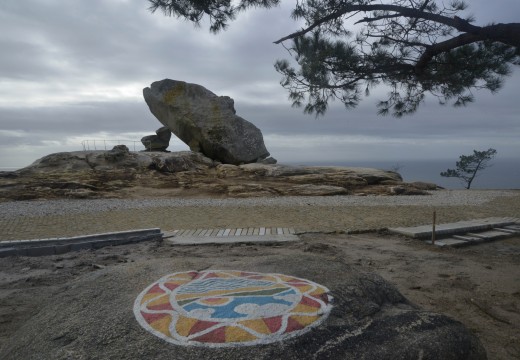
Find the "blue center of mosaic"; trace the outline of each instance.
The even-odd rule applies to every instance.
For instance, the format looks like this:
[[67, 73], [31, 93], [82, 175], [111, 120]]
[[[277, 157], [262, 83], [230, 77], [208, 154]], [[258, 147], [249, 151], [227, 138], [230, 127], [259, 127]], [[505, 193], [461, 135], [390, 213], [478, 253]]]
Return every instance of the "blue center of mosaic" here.
[[225, 279], [217, 278], [211, 278], [199, 281], [195, 281], [180, 287], [172, 294], [177, 298], [176, 302], [190, 317], [207, 320], [242, 319], [264, 313], [272, 316], [278, 314], [284, 313], [293, 307], [300, 301], [301, 297], [292, 287], [269, 281], [240, 278]]

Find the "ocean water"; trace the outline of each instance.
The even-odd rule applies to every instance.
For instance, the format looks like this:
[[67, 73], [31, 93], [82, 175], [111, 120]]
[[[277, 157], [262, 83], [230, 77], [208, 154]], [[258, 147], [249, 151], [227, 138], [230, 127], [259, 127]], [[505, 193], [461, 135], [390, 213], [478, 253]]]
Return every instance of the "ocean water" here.
[[[431, 182], [448, 189], [461, 189], [466, 187], [459, 179], [441, 177], [440, 173], [450, 168], [455, 169], [455, 164], [458, 159], [453, 160], [430, 160], [376, 161], [352, 161], [336, 162], [292, 163], [292, 165], [339, 166], [366, 167], [390, 170], [394, 170], [398, 167], [398, 171], [406, 182], [420, 181]], [[479, 172], [471, 187], [473, 189], [520, 189], [520, 159], [496, 159], [491, 162], [491, 166], [486, 169]]]
[[0, 167], [0, 171], [13, 171], [19, 169], [18, 167]]

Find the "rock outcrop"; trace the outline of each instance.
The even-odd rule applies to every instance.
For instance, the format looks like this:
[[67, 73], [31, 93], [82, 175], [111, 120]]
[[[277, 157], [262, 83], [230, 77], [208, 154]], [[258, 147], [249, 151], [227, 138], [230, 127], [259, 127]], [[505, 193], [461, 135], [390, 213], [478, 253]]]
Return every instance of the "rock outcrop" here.
[[145, 191], [147, 195], [154, 196], [159, 194], [171, 197], [208, 196], [243, 197], [303, 195], [310, 196], [339, 195], [365, 195], [369, 194], [386, 195], [406, 195], [427, 194], [427, 190], [435, 190], [437, 185], [421, 183], [404, 183], [398, 173], [370, 168], [293, 166], [255, 163], [240, 165], [223, 164], [214, 161], [196, 152], [187, 151], [179, 152], [130, 152], [126, 146], [120, 145], [109, 151], [82, 151], [52, 154], [35, 161], [32, 165], [14, 172], [0, 172], [0, 199], [19, 200], [42, 198], [66, 198], [139, 197], [139, 191]]
[[239, 164], [256, 162], [268, 157], [269, 153], [266, 148], [260, 130], [251, 123], [236, 115], [233, 98], [225, 96], [218, 96], [200, 85], [166, 79], [152, 83], [150, 87], [143, 89], [144, 98], [154, 116], [180, 139], [188, 145], [192, 151], [200, 152], [211, 159], [230, 164]]
[[157, 130], [155, 135], [149, 135], [142, 138], [141, 141], [142, 143], [148, 151], [164, 151], [168, 148], [171, 137], [171, 132], [168, 127], [164, 126]]
[[[182, 360], [239, 359], [259, 360], [276, 359], [292, 360], [359, 359], [371, 360], [402, 359], [483, 360], [487, 358], [485, 349], [477, 337], [461, 323], [444, 315], [421, 309], [411, 303], [390, 283], [361, 267], [352, 266], [331, 247], [323, 254], [307, 251], [299, 246], [273, 251], [255, 247], [248, 248], [239, 253], [237, 249], [230, 247], [221, 248], [218, 257], [208, 255], [208, 250], [201, 249], [197, 255], [184, 249], [182, 255], [155, 244], [150, 251], [135, 262], [126, 263], [82, 275], [73, 281], [60, 287], [60, 296], [49, 298], [14, 334], [7, 334], [8, 338], [0, 352], [2, 359], [145, 359], [149, 358]], [[271, 343], [253, 346], [205, 347], [189, 345], [174, 345], [144, 331], [131, 314], [131, 305], [139, 292], [153, 281], [170, 273], [189, 269], [200, 269], [217, 268], [289, 275], [311, 280], [327, 287], [333, 296], [332, 309], [328, 318], [319, 325], [302, 334]], [[303, 327], [309, 305], [301, 305], [303, 314], [288, 317], [292, 331]], [[295, 287], [311, 293], [296, 282]], [[157, 321], [158, 327], [165, 323]], [[163, 252], [173, 254], [166, 257]]]

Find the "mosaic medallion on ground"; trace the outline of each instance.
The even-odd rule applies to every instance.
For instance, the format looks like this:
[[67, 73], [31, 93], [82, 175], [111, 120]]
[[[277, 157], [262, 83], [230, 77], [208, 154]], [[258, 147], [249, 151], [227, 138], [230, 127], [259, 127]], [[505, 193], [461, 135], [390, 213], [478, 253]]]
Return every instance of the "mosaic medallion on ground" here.
[[163, 277], [146, 288], [135, 300], [134, 311], [137, 320], [146, 330], [167, 341], [179, 345], [218, 347], [264, 344], [278, 341], [303, 334], [324, 321], [331, 310], [331, 298], [328, 288], [308, 280], [280, 274], [269, 274], [237, 271], [207, 270], [174, 273]]

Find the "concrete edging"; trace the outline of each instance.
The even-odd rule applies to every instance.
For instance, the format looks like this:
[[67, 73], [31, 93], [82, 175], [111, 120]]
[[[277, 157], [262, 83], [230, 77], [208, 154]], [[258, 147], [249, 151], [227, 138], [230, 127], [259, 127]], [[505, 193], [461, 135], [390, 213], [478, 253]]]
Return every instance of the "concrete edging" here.
[[145, 229], [97, 234], [88, 235], [65, 238], [37, 239], [31, 240], [22, 240], [6, 241], [0, 242], [0, 257], [15, 256], [41, 256], [63, 254], [72, 251], [78, 251], [88, 249], [98, 249], [107, 246], [121, 245], [131, 243], [162, 239], [163, 234], [159, 228]]
[[[480, 219], [442, 224], [437, 224], [435, 232], [437, 237], [446, 237], [454, 235], [462, 235], [469, 232], [482, 231], [514, 224], [519, 220], [515, 218], [488, 218], [484, 219]], [[432, 225], [423, 225], [425, 226], [408, 227], [388, 228], [390, 232], [418, 239], [427, 239], [432, 237]]]

